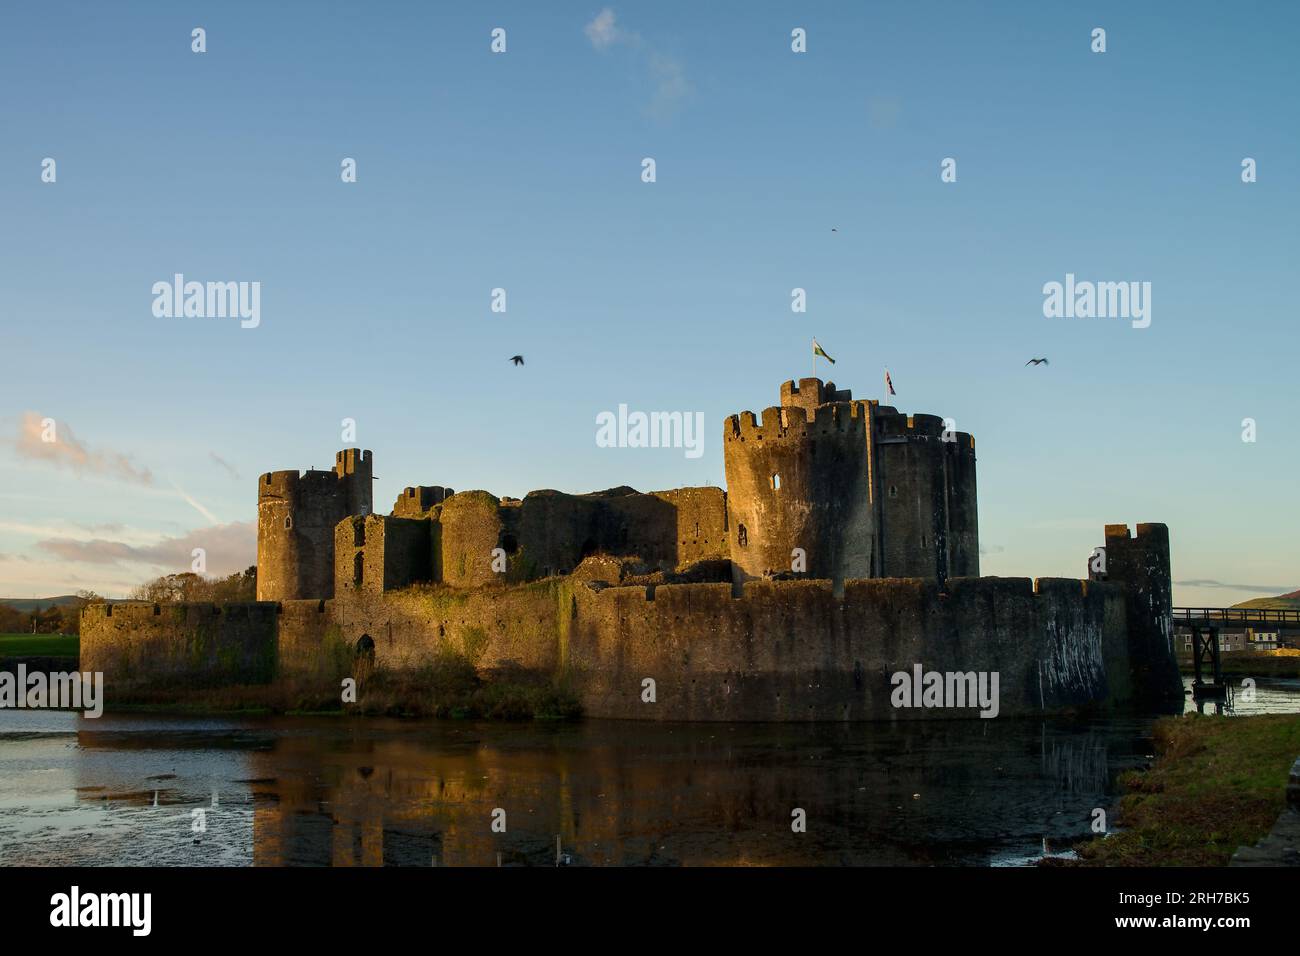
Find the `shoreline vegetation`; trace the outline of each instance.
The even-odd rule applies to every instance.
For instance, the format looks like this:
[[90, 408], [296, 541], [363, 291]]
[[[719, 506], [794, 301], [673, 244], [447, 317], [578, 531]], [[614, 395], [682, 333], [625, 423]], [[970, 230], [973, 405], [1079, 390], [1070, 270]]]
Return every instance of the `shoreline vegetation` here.
[[425, 671], [397, 675], [380, 671], [358, 682], [356, 703], [343, 703], [340, 692], [326, 693], [317, 688], [274, 685], [237, 685], [214, 688], [194, 687], [178, 692], [140, 692], [118, 695], [105, 712], [110, 713], [148, 712], [184, 714], [282, 714], [290, 716], [368, 716], [481, 720], [570, 720], [581, 716], [582, 710], [576, 695], [562, 687], [483, 679], [472, 673], [434, 666]]
[[1270, 831], [1284, 807], [1289, 768], [1300, 753], [1300, 715], [1210, 716], [1194, 715], [1161, 718], [1153, 727], [1157, 759], [1150, 768], [1123, 773], [1118, 780], [1125, 791], [1113, 820], [1114, 832], [1077, 845], [1080, 866], [1225, 866], [1239, 846], [1253, 846]]

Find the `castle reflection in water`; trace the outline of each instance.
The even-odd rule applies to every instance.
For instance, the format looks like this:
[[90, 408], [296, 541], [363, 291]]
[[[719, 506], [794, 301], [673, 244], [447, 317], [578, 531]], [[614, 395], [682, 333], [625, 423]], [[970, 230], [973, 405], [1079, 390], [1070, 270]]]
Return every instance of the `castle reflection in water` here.
[[[257, 865], [616, 865], [821, 865], [974, 864], [1086, 835], [1093, 807], [1108, 806], [1115, 773], [1140, 761], [1145, 748], [1137, 723], [1098, 728], [1027, 722], [965, 722], [839, 727], [636, 725], [608, 722], [562, 727], [402, 727], [378, 734], [367, 727], [328, 736], [289, 734], [252, 756], [253, 861]], [[806, 811], [807, 831], [792, 832], [792, 812]], [[492, 831], [493, 818], [505, 811], [505, 833]]]

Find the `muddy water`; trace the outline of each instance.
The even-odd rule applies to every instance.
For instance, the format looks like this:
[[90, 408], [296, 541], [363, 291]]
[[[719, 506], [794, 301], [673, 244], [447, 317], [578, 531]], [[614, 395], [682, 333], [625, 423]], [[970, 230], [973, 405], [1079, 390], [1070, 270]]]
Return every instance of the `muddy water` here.
[[[1150, 759], [1150, 719], [1128, 718], [1084, 722], [988, 720], [842, 725], [670, 725], [599, 721], [564, 724], [491, 724], [312, 717], [216, 718], [109, 716], [92, 721], [67, 713], [0, 711], [0, 865], [555, 865], [576, 865], [900, 865], [1002, 865], [1026, 862], [1087, 834], [1093, 808], [1113, 804], [1116, 775]], [[1251, 710], [1300, 712], [1300, 682], [1260, 682]], [[806, 833], [791, 832], [792, 813], [806, 813]], [[505, 833], [492, 830], [504, 814]]]

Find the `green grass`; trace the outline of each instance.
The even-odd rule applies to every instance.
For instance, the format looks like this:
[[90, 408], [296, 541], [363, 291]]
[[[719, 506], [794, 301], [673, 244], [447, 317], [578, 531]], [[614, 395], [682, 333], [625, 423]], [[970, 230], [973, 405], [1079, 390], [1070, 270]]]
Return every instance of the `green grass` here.
[[0, 634], [0, 658], [35, 656], [66, 657], [77, 658], [79, 654], [79, 637], [75, 635], [49, 634]]
[[1122, 797], [1116, 822], [1120, 831], [1078, 846], [1083, 865], [1128, 866], [1223, 866], [1239, 846], [1252, 846], [1270, 830], [1284, 806], [1288, 770], [1300, 752], [1300, 715], [1225, 717], [1192, 715], [1161, 719], [1154, 728], [1158, 760], [1149, 770], [1126, 773], [1119, 780], [1128, 792]]

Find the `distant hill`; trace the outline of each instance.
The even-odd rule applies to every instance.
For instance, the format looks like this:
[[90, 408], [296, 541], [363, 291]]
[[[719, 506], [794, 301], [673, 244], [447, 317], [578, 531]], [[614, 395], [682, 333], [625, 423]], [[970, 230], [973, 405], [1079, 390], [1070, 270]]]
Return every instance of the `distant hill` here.
[[63, 595], [54, 597], [40, 598], [0, 598], [0, 604], [7, 605], [21, 612], [26, 613], [40, 609], [45, 609], [51, 606], [63, 606], [76, 604], [79, 600], [76, 595]]
[[1233, 605], [1238, 608], [1284, 610], [1300, 610], [1300, 589], [1289, 593], [1273, 597], [1256, 598]]

